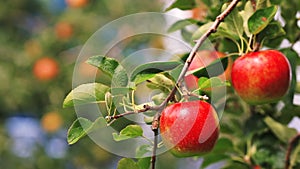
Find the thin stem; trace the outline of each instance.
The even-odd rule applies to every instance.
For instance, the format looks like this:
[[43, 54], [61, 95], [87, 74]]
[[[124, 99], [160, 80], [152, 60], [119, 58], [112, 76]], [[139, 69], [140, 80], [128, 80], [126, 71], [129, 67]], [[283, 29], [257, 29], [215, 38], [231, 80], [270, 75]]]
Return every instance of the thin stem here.
[[158, 114], [156, 114], [152, 123], [152, 126], [151, 127], [154, 134], [154, 142], [152, 154], [151, 161], [151, 165], [152, 167], [150, 168], [155, 169], [156, 159], [156, 155], [158, 143], [158, 139], [159, 131], [158, 132], [159, 126], [159, 121], [160, 115]]
[[287, 153], [285, 159], [285, 169], [290, 169], [290, 158], [291, 154], [297, 143], [300, 139], [300, 133], [299, 133], [291, 139], [288, 146]]
[[[179, 87], [183, 80], [188, 69], [198, 50], [204, 42], [212, 33], [216, 32], [218, 27], [223, 20], [224, 22], [225, 17], [229, 15], [230, 13], [235, 7], [240, 0], [233, 0], [225, 10], [218, 16], [217, 17], [210, 29], [201, 36], [197, 41], [195, 45], [192, 49], [187, 59], [175, 85], [175, 86], [169, 94], [167, 98], [158, 106], [159, 110], [166, 106], [169, 101], [174, 98], [175, 95]], [[158, 111], [152, 123], [152, 129], [154, 133], [154, 144], [152, 158], [151, 163], [152, 161], [152, 169], [155, 169], [156, 154], [157, 146], [157, 139], [159, 123], [159, 119], [162, 111]]]

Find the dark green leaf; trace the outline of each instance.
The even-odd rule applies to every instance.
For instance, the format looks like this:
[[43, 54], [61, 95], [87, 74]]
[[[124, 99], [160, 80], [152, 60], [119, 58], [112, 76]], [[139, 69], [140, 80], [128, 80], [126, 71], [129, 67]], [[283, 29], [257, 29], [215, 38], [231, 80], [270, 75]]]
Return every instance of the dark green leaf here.
[[141, 136], [143, 136], [143, 132], [142, 128], [138, 125], [128, 125], [128, 126], [121, 130], [119, 136], [117, 133], [113, 133], [113, 137], [115, 141], [119, 141], [126, 140], [131, 138], [135, 138]]
[[190, 25], [194, 24], [198, 24], [200, 22], [194, 19], [189, 18], [189, 19], [180, 20], [174, 23], [168, 30], [169, 33], [172, 32], [182, 29], [187, 26]]
[[115, 71], [115, 70], [119, 65], [118, 61], [112, 58], [107, 57], [98, 55], [97, 56], [93, 56], [89, 58], [89, 59], [85, 62], [96, 67], [106, 73], [111, 77], [112, 77]]
[[132, 73], [130, 79], [137, 84], [149, 79], [149, 78], [153, 77], [158, 73], [165, 71], [174, 69], [182, 63], [175, 61], [170, 61], [168, 62], [152, 62], [141, 65], [135, 68]]
[[75, 105], [80, 105], [90, 103], [97, 103], [101, 101], [105, 101], [105, 93], [109, 91], [109, 87], [99, 83], [90, 83], [86, 84], [83, 84], [79, 86], [74, 89], [68, 94], [64, 100], [63, 105], [64, 108], [69, 107], [71, 107]]
[[258, 38], [262, 40], [263, 39], [273, 39], [277, 37], [285, 35], [285, 31], [284, 30], [280, 24], [279, 22], [273, 22], [271, 23], [262, 31], [258, 34]]
[[201, 166], [201, 168], [205, 168], [212, 164], [219, 162], [223, 160], [229, 159], [228, 158], [228, 156], [224, 154], [219, 154], [209, 153], [211, 154], [204, 155], [203, 158], [204, 160]]
[[186, 75], [192, 74], [199, 78], [202, 77], [210, 77], [217, 76], [223, 73], [226, 68], [227, 68], [228, 62], [228, 57], [225, 57], [218, 59], [214, 61], [206, 67], [202, 67], [198, 69], [192, 70], [194, 71], [189, 71]]
[[100, 117], [93, 122], [87, 119], [80, 117], [76, 120], [75, 120], [69, 129], [68, 132], [67, 140], [70, 145], [75, 143], [85, 136], [89, 133], [99, 128], [106, 127], [106, 122], [104, 118], [102, 117]]
[[267, 26], [271, 21], [274, 17], [277, 11], [278, 7], [276, 6], [270, 6], [270, 7], [262, 9], [257, 10], [248, 20], [248, 26], [250, 33], [255, 34], [255, 35], [262, 31], [263, 29], [267, 27]]
[[286, 105], [292, 105], [294, 100], [294, 96], [296, 88], [297, 82], [296, 76], [297, 76], [296, 70], [297, 64], [297, 59], [299, 59], [298, 53], [292, 49], [290, 48], [286, 48], [279, 50], [288, 58], [291, 68], [291, 73], [292, 73], [291, 77], [291, 81], [290, 85], [289, 90], [284, 99], [282, 100], [284, 101]]
[[295, 129], [289, 128], [287, 126], [280, 124], [282, 123], [277, 122], [270, 117], [266, 117], [264, 120], [264, 121], [267, 125], [269, 128], [278, 139], [284, 143], [286, 143], [287, 144], [291, 138], [297, 134], [297, 131]]
[[167, 8], [166, 11], [170, 10], [174, 8], [178, 8], [182, 10], [188, 10], [192, 9], [196, 7], [196, 3], [195, 0], [177, 0]]
[[234, 151], [234, 148], [232, 140], [222, 137], [224, 138], [219, 138], [212, 151], [214, 153], [221, 153], [228, 152], [226, 153]]
[[140, 169], [138, 165], [133, 159], [127, 158], [122, 158], [118, 163], [117, 169]]

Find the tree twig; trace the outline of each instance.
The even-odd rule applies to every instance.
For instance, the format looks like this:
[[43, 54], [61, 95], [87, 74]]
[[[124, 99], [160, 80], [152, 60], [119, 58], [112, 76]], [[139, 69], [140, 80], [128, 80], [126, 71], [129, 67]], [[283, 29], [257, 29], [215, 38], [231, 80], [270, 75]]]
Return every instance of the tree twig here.
[[[169, 101], [173, 98], [176, 93], [178, 89], [178, 87], [181, 84], [188, 69], [198, 50], [204, 42], [210, 35], [211, 34], [215, 32], [222, 21], [224, 21], [225, 17], [229, 15], [230, 13], [235, 7], [240, 0], [233, 0], [225, 10], [218, 16], [217, 17], [213, 24], [208, 31], [203, 34], [197, 41], [195, 45], [192, 49], [187, 59], [175, 85], [176, 85], [169, 94], [168, 96], [159, 106], [160, 109], [166, 106]], [[154, 119], [152, 123], [152, 129], [154, 133], [154, 143], [152, 159], [152, 169], [155, 169], [156, 154], [157, 144], [157, 137], [159, 133], [158, 134], [159, 119], [162, 111], [158, 111], [156, 114]]]
[[289, 143], [285, 159], [285, 169], [289, 169], [290, 167], [290, 158], [291, 154], [297, 143], [300, 139], [300, 133], [299, 133], [291, 139]]

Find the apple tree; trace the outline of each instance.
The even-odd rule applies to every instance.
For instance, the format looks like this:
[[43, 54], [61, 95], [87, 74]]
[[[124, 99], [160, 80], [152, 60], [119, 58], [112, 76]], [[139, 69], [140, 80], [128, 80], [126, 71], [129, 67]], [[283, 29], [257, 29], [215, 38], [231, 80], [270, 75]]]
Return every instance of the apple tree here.
[[[99, 72], [95, 82], [76, 85], [74, 89], [67, 95], [63, 103], [63, 107], [75, 107], [75, 110], [93, 110], [86, 108], [94, 104], [100, 110], [100, 114], [91, 118], [85, 114], [81, 114], [70, 127], [68, 133], [68, 143], [73, 144], [85, 136], [97, 136], [106, 141], [104, 147], [112, 147], [126, 154], [119, 162], [117, 168], [146, 169], [159, 167], [156, 162], [162, 154], [170, 152], [177, 157], [192, 157], [203, 160], [201, 168], [205, 168], [214, 163], [222, 161], [222, 168], [236, 168], [241, 169], [256, 168], [280, 168], [291, 169], [300, 167], [300, 132], [288, 125], [295, 117], [300, 116], [300, 107], [296, 103], [295, 95], [299, 92], [296, 76], [296, 69], [299, 62], [299, 52], [296, 48], [300, 38], [299, 19], [300, 2], [296, 0], [287, 1], [267, 0], [244, 0], [222, 1], [204, 0], [200, 1], [182, 0], [177, 0], [165, 10], [168, 11], [177, 8], [181, 10], [188, 10], [194, 13], [193, 17], [177, 21], [169, 27], [168, 33], [179, 32], [184, 40], [192, 46], [188, 53], [182, 53], [176, 60], [166, 61], [152, 61], [136, 65], [129, 74], [124, 67], [124, 62], [118, 58], [110, 57], [111, 52], [106, 55], [99, 54], [88, 56], [87, 63], [97, 68]], [[136, 93], [142, 90], [146, 96], [148, 91], [155, 90], [155, 93], [149, 93], [151, 99], [143, 102]], [[207, 40], [211, 42], [213, 49], [208, 47]], [[142, 117], [143, 122], [135, 120]], [[197, 29], [190, 29], [191, 25]], [[299, 128], [299, 121], [295, 126]], [[129, 155], [125, 153], [133, 150]]]

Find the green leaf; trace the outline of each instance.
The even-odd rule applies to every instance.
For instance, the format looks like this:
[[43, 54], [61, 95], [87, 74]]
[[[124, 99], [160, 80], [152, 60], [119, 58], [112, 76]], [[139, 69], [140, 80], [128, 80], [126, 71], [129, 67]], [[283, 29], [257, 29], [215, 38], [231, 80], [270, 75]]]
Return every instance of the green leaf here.
[[[224, 23], [225, 24], [220, 25], [221, 26], [223, 25], [223, 28], [225, 28], [224, 32], [225, 31], [227, 30], [231, 34], [236, 34], [240, 37], [242, 37], [243, 33], [243, 19], [241, 15], [239, 13], [237, 9], [238, 8], [234, 8], [229, 15], [225, 18]], [[227, 8], [228, 5], [226, 3], [223, 7], [223, 9]]]
[[136, 82], [134, 83], [138, 84], [149, 79], [153, 77], [158, 73], [173, 69], [182, 63], [175, 61], [169, 61], [167, 62], [150, 62], [139, 66], [134, 69], [131, 75], [131, 81]]
[[192, 71], [188, 71], [186, 75], [192, 74], [199, 78], [202, 77], [210, 77], [217, 76], [223, 73], [226, 68], [227, 68], [228, 62], [228, 57], [222, 57], [224, 58], [217, 59], [207, 66], [205, 67], [201, 67]]
[[232, 140], [222, 137], [224, 138], [219, 138], [212, 151], [214, 153], [219, 153], [230, 152], [234, 151], [234, 146]]
[[191, 42], [192, 38], [192, 33], [186, 29], [184, 28], [182, 29], [181, 30], [181, 35], [183, 39], [187, 42]]
[[271, 4], [270, 0], [257, 0], [256, 3], [256, 10], [264, 8], [271, 6]]
[[111, 86], [114, 87], [126, 87], [128, 84], [128, 76], [126, 71], [120, 64], [115, 70], [115, 72], [112, 78], [112, 81]]
[[297, 131], [295, 129], [289, 128], [288, 127], [281, 124], [282, 123], [277, 122], [270, 117], [269, 116], [265, 118], [264, 117], [264, 122], [266, 123], [269, 128], [278, 139], [284, 143], [286, 143], [287, 144], [291, 138], [297, 134]]
[[106, 73], [111, 77], [114, 75], [115, 69], [119, 66], [119, 62], [116, 60], [112, 58], [106, 57], [107, 56], [96, 55], [98, 56], [93, 56], [89, 58], [86, 62], [87, 63], [91, 65], [96, 67]]
[[201, 77], [200, 79], [199, 77], [198, 83], [199, 89], [204, 91], [206, 90], [210, 90], [212, 88], [217, 87], [228, 86], [228, 83], [227, 83], [223, 81], [218, 77], [214, 77], [210, 78], [209, 79], [205, 77]]
[[263, 30], [258, 34], [258, 38], [262, 40], [265, 39], [273, 39], [277, 37], [285, 35], [285, 31], [284, 30], [280, 24], [279, 22], [273, 22], [271, 23]]
[[176, 81], [177, 81], [180, 74], [184, 66], [182, 63], [181, 65], [180, 65], [173, 69], [168, 72], [171, 77]]
[[182, 29], [187, 26], [189, 25], [196, 24], [200, 24], [198, 20], [193, 19], [189, 18], [189, 19], [180, 20], [174, 23], [168, 30], [169, 33], [174, 32], [178, 30]]
[[267, 27], [267, 26], [271, 21], [274, 17], [277, 11], [278, 7], [276, 6], [270, 6], [270, 7], [262, 9], [257, 10], [248, 20], [248, 26], [250, 33], [255, 34], [255, 35], [262, 31], [263, 29]]
[[[238, 34], [232, 30], [232, 26], [230, 26], [226, 23], [222, 22], [219, 27], [218, 26], [217, 32], [214, 33], [209, 36], [210, 39], [214, 39], [223, 37], [228, 38], [234, 41], [238, 40], [239, 38]], [[208, 22], [197, 29], [194, 33], [191, 38], [192, 40], [196, 40], [200, 38], [203, 34], [209, 30], [213, 24], [213, 22]]]
[[138, 165], [133, 159], [127, 158], [122, 158], [118, 163], [117, 169], [140, 169]]
[[97, 103], [101, 101], [105, 101], [105, 96], [106, 92], [108, 92], [110, 88], [109, 87], [99, 83], [89, 83], [87, 84], [83, 84], [79, 86], [74, 89], [68, 94], [64, 100], [63, 104], [63, 108], [71, 107], [75, 105], [80, 105], [90, 103]]
[[112, 86], [117, 87], [124, 87], [126, 86], [128, 82], [128, 78], [126, 70], [120, 65], [118, 61], [113, 58], [105, 57], [106, 56], [96, 55], [98, 56], [93, 56], [89, 58], [86, 62], [96, 67], [108, 75], [112, 78]]
[[169, 93], [170, 91], [173, 87], [174, 86], [174, 82], [163, 74], [156, 74], [155, 76], [147, 81], [148, 83], [147, 82], [147, 87], [148, 87], [152, 89], [158, 89], [164, 92], [165, 93]]
[[106, 127], [106, 120], [102, 117], [100, 117], [93, 122], [87, 119], [80, 117], [79, 118], [75, 120], [71, 126], [68, 131], [67, 140], [70, 145], [75, 143], [85, 136], [89, 133], [99, 128]]
[[144, 144], [146, 145], [142, 145], [137, 148], [136, 152], [136, 156], [137, 158], [141, 158], [145, 156], [145, 154], [150, 153], [152, 152], [153, 148], [154, 147], [149, 144]]
[[143, 158], [139, 159], [137, 163], [140, 169], [149, 169], [151, 163], [149, 162], [151, 162], [151, 158], [149, 157], [145, 158]]
[[300, 163], [300, 140], [298, 140], [298, 144], [296, 144], [296, 145], [293, 152], [292, 153], [290, 159], [290, 166], [292, 167], [296, 165], [296, 163]]
[[228, 156], [224, 154], [218, 154], [210, 153], [212, 154], [204, 155], [203, 158], [204, 160], [201, 166], [201, 168], [205, 168], [212, 164], [219, 162], [223, 160], [228, 159]]
[[119, 135], [116, 133], [112, 133], [113, 135], [114, 140], [117, 141], [128, 140], [126, 139], [135, 138], [141, 136], [143, 136], [143, 132], [142, 128], [138, 125], [128, 125], [128, 126], [121, 130]]
[[243, 23], [244, 31], [249, 38], [251, 35], [251, 34], [248, 27], [248, 20], [250, 17], [251, 16], [252, 16], [255, 11], [254, 11], [251, 1], [247, 1], [245, 5], [244, 10], [243, 10], [239, 12], [243, 19]]
[[166, 11], [170, 10], [174, 8], [178, 8], [182, 10], [188, 10], [192, 9], [196, 7], [196, 3], [195, 0], [177, 0], [167, 8]]

